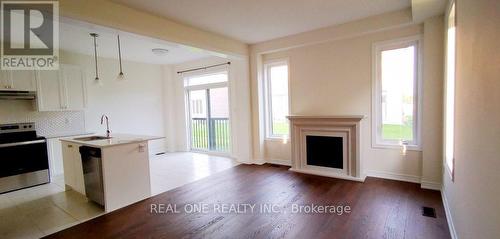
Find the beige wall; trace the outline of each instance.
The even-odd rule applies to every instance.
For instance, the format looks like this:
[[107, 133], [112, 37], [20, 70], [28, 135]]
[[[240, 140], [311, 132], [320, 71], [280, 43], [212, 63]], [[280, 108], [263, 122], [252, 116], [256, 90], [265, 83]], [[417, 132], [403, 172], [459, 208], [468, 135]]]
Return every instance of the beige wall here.
[[496, 0], [458, 0], [456, 5], [457, 9], [457, 37], [455, 139], [455, 175], [453, 183], [448, 173], [444, 173], [444, 186], [443, 190], [447, 200], [455, 229], [459, 238], [498, 238], [500, 234], [500, 185], [500, 104], [500, 59], [499, 55], [500, 45], [500, 2]]
[[[442, 135], [443, 119], [443, 78], [444, 74], [443, 69], [443, 45], [444, 41], [443, 36], [444, 19], [443, 16], [439, 16], [424, 20], [424, 43], [423, 79], [423, 102], [422, 115], [423, 119], [422, 136], [423, 151], [422, 154], [422, 183], [425, 184], [438, 182], [442, 182], [442, 167], [443, 139]], [[441, 185], [435, 185], [438, 189]]]
[[[429, 139], [431, 144], [441, 138], [442, 93], [438, 90], [442, 88], [442, 56], [438, 53], [442, 52], [442, 18], [439, 17], [423, 24], [413, 25], [406, 22], [393, 21], [399, 26], [378, 25], [366, 20], [350, 23], [350, 28], [341, 25], [342, 31], [350, 33], [345, 36], [339, 35], [331, 36], [333, 40], [321, 42], [322, 34], [315, 36], [317, 44], [301, 44], [296, 47], [287, 46], [284, 50], [275, 52], [272, 48], [282, 49], [279, 45], [269, 42], [251, 47], [252, 71], [256, 71], [252, 77], [252, 88], [254, 120], [254, 157], [256, 161], [264, 160], [269, 161], [290, 161], [290, 145], [282, 142], [265, 140], [262, 133], [262, 112], [261, 96], [259, 92], [260, 86], [259, 61], [275, 58], [288, 58], [290, 66], [290, 114], [307, 115], [364, 115], [368, 117], [362, 121], [361, 155], [363, 172], [371, 174], [382, 174], [419, 183], [423, 174], [422, 169], [423, 162], [430, 169], [425, 178], [435, 185], [440, 186], [441, 162], [441, 147], [427, 144], [429, 151], [409, 151], [406, 156], [401, 156], [399, 149], [380, 149], [371, 147], [372, 65], [372, 43], [426, 33], [424, 37], [424, 47], [429, 47], [424, 52], [424, 59], [436, 57], [432, 52], [438, 52], [437, 59], [431, 59], [432, 66], [428, 66], [429, 72], [424, 73], [424, 90], [430, 88], [424, 95], [424, 102], [430, 107], [424, 107], [422, 111], [426, 114], [422, 128], [427, 129], [422, 138]], [[401, 19], [401, 14], [386, 14], [386, 19], [378, 16], [376, 22], [386, 22], [392, 18]], [[369, 24], [376, 29], [366, 29], [366, 32], [359, 32], [361, 25]], [[297, 41], [296, 36], [291, 36], [290, 41]], [[436, 140], [431, 132], [437, 132]], [[424, 153], [429, 161], [423, 159]], [[285, 39], [279, 39], [280, 43]]]
[[[81, 66], [85, 73], [85, 80], [87, 92], [87, 107], [85, 110], [85, 122], [87, 131], [101, 134], [105, 132], [105, 126], [100, 125], [100, 118], [103, 113], [110, 117], [110, 126], [113, 133], [126, 133], [144, 135], [150, 135], [165, 136], [164, 118], [163, 87], [162, 69], [160, 65], [149, 64], [127, 61], [123, 61], [123, 67], [126, 78], [126, 81], [117, 81], [116, 78], [119, 71], [119, 63], [117, 59], [103, 58], [99, 58], [99, 77], [103, 85], [98, 85], [94, 83], [95, 74], [94, 61], [92, 56], [67, 52], [61, 52], [60, 57], [62, 63]], [[163, 140], [159, 140], [152, 143], [151, 147], [153, 152], [163, 152], [165, 148]]]

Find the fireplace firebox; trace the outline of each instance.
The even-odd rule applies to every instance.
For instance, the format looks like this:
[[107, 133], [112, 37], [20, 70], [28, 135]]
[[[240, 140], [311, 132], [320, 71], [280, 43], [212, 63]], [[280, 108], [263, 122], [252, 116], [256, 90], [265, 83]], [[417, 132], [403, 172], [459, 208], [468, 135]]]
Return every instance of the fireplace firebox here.
[[343, 169], [343, 137], [320, 136], [316, 136], [308, 135], [306, 138], [306, 155], [307, 165], [326, 167], [339, 169]]

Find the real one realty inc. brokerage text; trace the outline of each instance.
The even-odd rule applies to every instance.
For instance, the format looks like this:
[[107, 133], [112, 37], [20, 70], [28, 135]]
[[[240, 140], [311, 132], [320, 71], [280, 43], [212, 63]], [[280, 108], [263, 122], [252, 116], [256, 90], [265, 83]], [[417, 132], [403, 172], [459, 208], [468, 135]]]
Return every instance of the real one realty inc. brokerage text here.
[[341, 216], [342, 215], [351, 213], [351, 207], [348, 205], [329, 205], [307, 204], [292, 204], [284, 206], [279, 204], [262, 204], [240, 203], [217, 203], [213, 204], [205, 203], [189, 203], [180, 205], [176, 204], [152, 203], [149, 209], [151, 214], [158, 214], [205, 213], [234, 214], [274, 213], [310, 214], [333, 214]]

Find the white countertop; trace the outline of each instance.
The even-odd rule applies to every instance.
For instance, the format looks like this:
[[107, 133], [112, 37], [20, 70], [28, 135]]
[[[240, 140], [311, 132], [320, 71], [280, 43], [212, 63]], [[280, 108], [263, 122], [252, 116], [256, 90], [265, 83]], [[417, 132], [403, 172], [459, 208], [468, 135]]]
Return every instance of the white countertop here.
[[[135, 143], [147, 141], [161, 139], [165, 137], [159, 136], [136, 135], [130, 134], [111, 134], [110, 139], [106, 139], [89, 141], [83, 141], [75, 139], [81, 137], [77, 137], [61, 139], [61, 141], [70, 142], [91, 147], [101, 148], [105, 147], [109, 147], [119, 145]], [[103, 136], [101, 135], [91, 135], [94, 136]], [[89, 136], [84, 136], [87, 137]]]
[[90, 132], [71, 132], [67, 133], [53, 134], [44, 135], [40, 135], [48, 139], [60, 138], [73, 137], [81, 136], [82, 137], [86, 135], [93, 135], [96, 133]]

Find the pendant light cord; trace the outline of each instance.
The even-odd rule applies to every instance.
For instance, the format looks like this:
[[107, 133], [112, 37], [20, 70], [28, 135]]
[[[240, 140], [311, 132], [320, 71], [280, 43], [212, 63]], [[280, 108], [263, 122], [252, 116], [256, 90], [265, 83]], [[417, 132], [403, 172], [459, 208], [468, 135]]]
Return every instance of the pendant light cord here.
[[118, 44], [119, 58], [120, 74], [123, 74], [122, 69], [122, 65], [121, 50], [120, 37], [119, 35], [117, 36], [118, 40]]
[[96, 76], [95, 80], [99, 80], [98, 73], [98, 63], [97, 52], [96, 37], [99, 36], [95, 33], [91, 33], [90, 35], [95, 39], [93, 39], [94, 41], [94, 50], [95, 62]]

